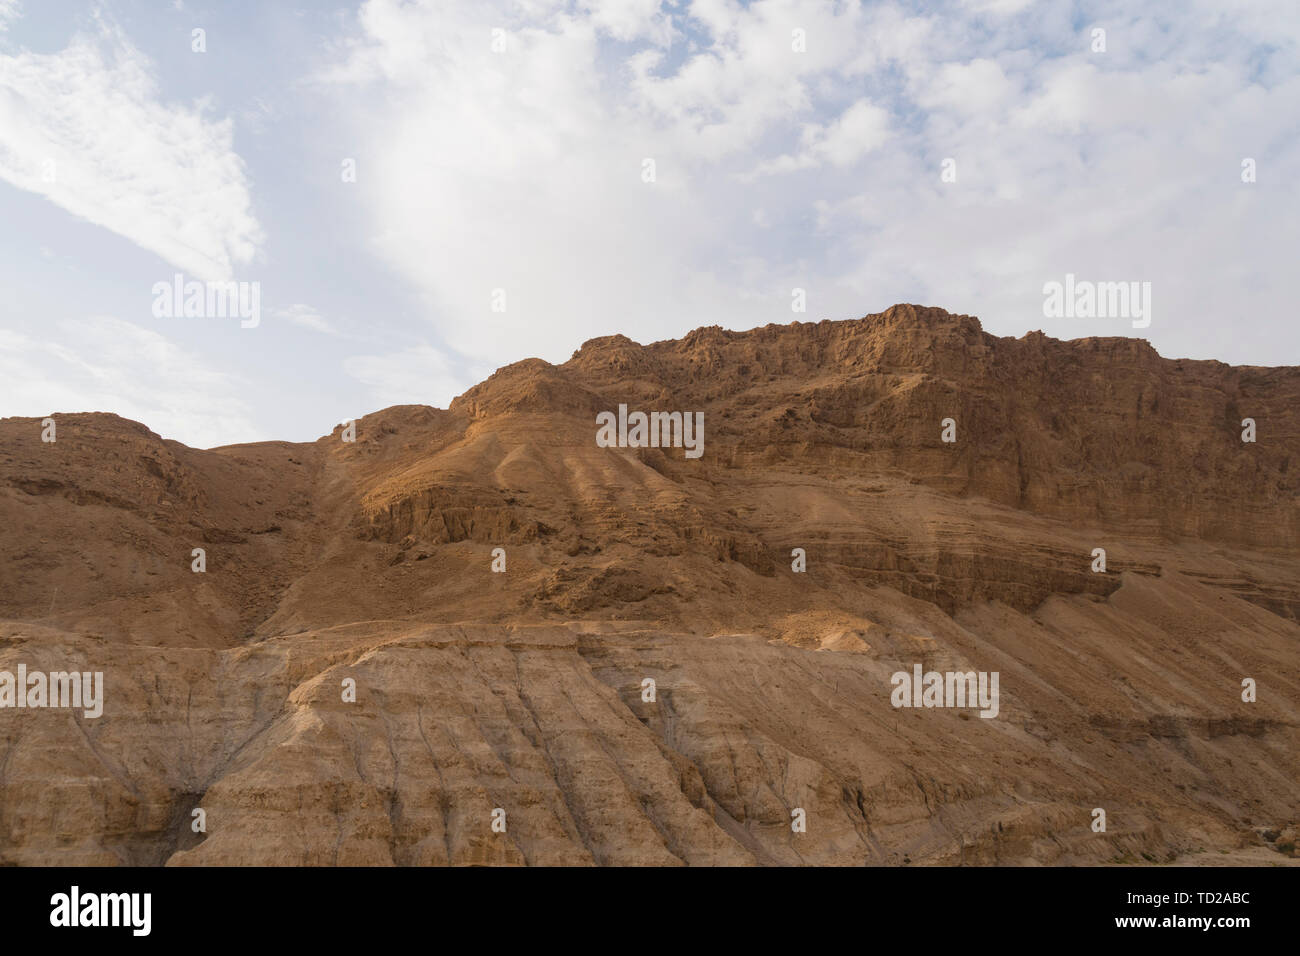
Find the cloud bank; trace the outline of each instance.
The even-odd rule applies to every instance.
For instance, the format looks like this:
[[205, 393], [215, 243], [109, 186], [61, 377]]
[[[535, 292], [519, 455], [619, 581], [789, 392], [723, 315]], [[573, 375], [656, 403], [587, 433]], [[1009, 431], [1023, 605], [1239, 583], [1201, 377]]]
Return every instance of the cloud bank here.
[[[372, 247], [421, 294], [446, 344], [468, 357], [502, 363], [534, 353], [556, 361], [587, 337], [620, 331], [645, 341], [709, 323], [741, 328], [777, 321], [851, 317], [903, 300], [976, 313], [1003, 335], [1038, 328], [1061, 337], [1132, 334], [1126, 324], [1051, 319], [1042, 315], [1043, 285], [1070, 273], [1096, 280], [1152, 281], [1156, 320], [1145, 333], [1167, 354], [1232, 355], [1237, 338], [1276, 335], [1268, 326], [1233, 328], [1232, 321], [1287, 298], [1288, 257], [1298, 238], [1292, 184], [1300, 168], [1293, 117], [1300, 107], [1295, 28], [1280, 25], [1286, 5], [1185, 5], [1135, 9], [1119, 3], [1029, 5], [1019, 0], [942, 4], [917, 12], [896, 4], [759, 2], [625, 3], [404, 3], [368, 0], [343, 64], [326, 79], [354, 99], [359, 184], [372, 211]], [[808, 313], [791, 313], [794, 288], [805, 289]], [[1256, 184], [1240, 180], [1246, 157], [1259, 164]]]

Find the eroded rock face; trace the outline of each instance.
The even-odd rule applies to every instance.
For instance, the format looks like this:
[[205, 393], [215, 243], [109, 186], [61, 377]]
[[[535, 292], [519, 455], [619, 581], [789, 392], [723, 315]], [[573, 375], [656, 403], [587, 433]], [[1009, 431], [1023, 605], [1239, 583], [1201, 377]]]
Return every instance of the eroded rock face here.
[[[0, 709], [0, 864], [947, 864], [1163, 861], [1189, 852], [1294, 844], [1300, 764], [1300, 563], [1296, 465], [1300, 458], [1300, 372], [1163, 359], [1140, 340], [989, 337], [972, 318], [909, 305], [863, 319], [729, 332], [714, 328], [643, 347], [619, 335], [589, 342], [561, 367], [531, 359], [503, 369], [444, 409], [398, 406], [357, 421], [357, 439], [191, 449], [109, 414], [58, 414], [58, 442], [42, 444], [38, 419], [0, 420], [0, 671], [102, 671], [106, 687], [101, 718], [73, 709]], [[690, 461], [680, 448], [598, 448], [594, 416], [618, 406], [705, 413], [705, 455]], [[892, 674], [928, 670], [1000, 674], [999, 711], [891, 706]], [[1240, 441], [1244, 417], [1257, 421], [1258, 442]], [[942, 419], [955, 420], [957, 442], [940, 441]], [[1092, 572], [1094, 548], [1106, 549], [1107, 573]], [[206, 572], [191, 571], [193, 548], [205, 549]], [[1107, 831], [1092, 831], [1093, 809], [1106, 809]], [[1257, 700], [1242, 701], [1242, 679], [1257, 682]], [[792, 571], [793, 549], [806, 552], [807, 571]]]

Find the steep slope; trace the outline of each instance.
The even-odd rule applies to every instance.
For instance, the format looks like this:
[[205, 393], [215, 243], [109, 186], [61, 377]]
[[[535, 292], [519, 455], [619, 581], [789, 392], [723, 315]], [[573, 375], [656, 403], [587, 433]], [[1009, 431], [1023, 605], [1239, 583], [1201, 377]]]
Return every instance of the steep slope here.
[[[730, 332], [711, 327], [645, 347], [619, 336], [590, 341], [560, 367], [532, 359], [504, 368], [442, 409], [390, 407], [310, 444], [269, 443], [195, 451], [110, 414], [57, 415], [58, 442], [42, 443], [39, 419], [0, 420], [0, 670], [103, 670], [105, 712], [0, 709], [0, 863], [1020, 863], [1164, 860], [1197, 850], [1294, 844], [1300, 759], [1300, 548], [1294, 460], [1300, 452], [1300, 370], [1163, 359], [1138, 339], [993, 338], [973, 318], [910, 305], [861, 319]], [[892, 673], [922, 670], [999, 672], [1000, 713], [891, 707]], [[682, 448], [600, 448], [595, 416], [618, 408], [703, 413], [704, 455], [689, 459]], [[1259, 440], [1242, 442], [1242, 418], [1255, 420]], [[206, 572], [191, 572], [193, 548], [206, 550]], [[1258, 700], [1242, 701], [1242, 679], [1258, 683]], [[206, 833], [191, 831], [193, 809], [205, 810]], [[806, 812], [807, 832], [791, 832], [794, 809]], [[1108, 813], [1105, 833], [1090, 828], [1096, 807]], [[1094, 548], [1106, 549], [1106, 572], [1093, 572]]]

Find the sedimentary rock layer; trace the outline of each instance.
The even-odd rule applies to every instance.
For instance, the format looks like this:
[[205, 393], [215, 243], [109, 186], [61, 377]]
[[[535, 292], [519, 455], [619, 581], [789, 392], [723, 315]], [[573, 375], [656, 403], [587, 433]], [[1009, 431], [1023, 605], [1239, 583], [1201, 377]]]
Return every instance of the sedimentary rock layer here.
[[[943, 864], [1159, 862], [1192, 853], [1294, 847], [1300, 760], [1300, 509], [1300, 370], [1164, 359], [1138, 339], [993, 338], [972, 318], [912, 305], [861, 319], [730, 332], [711, 327], [646, 347], [619, 336], [590, 341], [562, 366], [529, 359], [501, 370], [442, 410], [410, 405], [379, 411], [316, 441], [191, 449], [110, 414], [56, 414], [57, 442], [42, 442], [40, 419], [0, 420], [0, 669], [103, 672], [104, 715], [91, 719], [75, 708], [0, 708], [0, 862], [164, 864]], [[704, 413], [704, 455], [690, 460], [681, 448], [603, 448], [595, 440], [597, 414], [619, 407]], [[1000, 712], [891, 706], [891, 674], [923, 670], [999, 673]], [[1243, 418], [1256, 421], [1257, 442], [1241, 441]], [[1106, 809], [1106, 832], [1092, 830], [1094, 808]], [[1242, 679], [1256, 681], [1257, 700], [1242, 700]]]

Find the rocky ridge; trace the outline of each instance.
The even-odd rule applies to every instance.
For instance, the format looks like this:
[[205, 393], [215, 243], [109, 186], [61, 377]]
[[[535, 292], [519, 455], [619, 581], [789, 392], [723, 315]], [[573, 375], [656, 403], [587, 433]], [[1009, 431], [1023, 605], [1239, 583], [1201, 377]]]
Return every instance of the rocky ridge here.
[[[805, 323], [732, 332], [713, 327], [643, 347], [619, 335], [589, 341], [561, 366], [530, 359], [504, 368], [442, 409], [400, 405], [357, 420], [356, 438], [191, 449], [110, 414], [57, 414], [58, 441], [43, 444], [39, 419], [0, 420], [0, 669], [97, 670], [106, 674], [105, 713], [0, 709], [0, 863], [247, 864], [923, 864], [1152, 862], [1260, 845], [1294, 853], [1300, 683], [1300, 509], [1300, 370], [1163, 359], [1143, 340], [989, 336], [974, 318], [903, 304], [857, 321]], [[598, 448], [594, 416], [618, 408], [703, 411], [706, 453], [689, 460], [680, 448]], [[891, 673], [923, 669], [1000, 672], [1001, 713], [891, 707]], [[1258, 681], [1258, 701], [1241, 701], [1241, 678]], [[1107, 809], [1107, 832], [1091, 832], [1092, 808]], [[792, 809], [806, 810], [807, 833], [791, 832]], [[191, 572], [192, 549], [206, 550], [207, 572]], [[490, 829], [493, 808], [507, 811], [506, 833]], [[1241, 442], [1245, 417], [1257, 422], [1258, 441]], [[190, 829], [194, 807], [206, 812], [206, 833]], [[1091, 571], [1096, 547], [1106, 549], [1107, 572]], [[493, 549], [504, 548], [507, 571], [492, 573]], [[807, 572], [792, 571], [793, 549], [806, 551]], [[344, 679], [356, 681], [356, 703], [341, 700]], [[957, 441], [941, 441], [942, 420], [953, 419]]]

